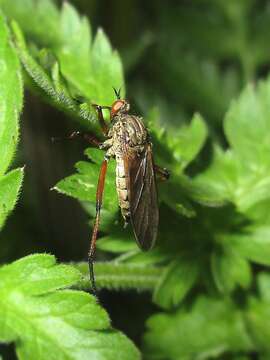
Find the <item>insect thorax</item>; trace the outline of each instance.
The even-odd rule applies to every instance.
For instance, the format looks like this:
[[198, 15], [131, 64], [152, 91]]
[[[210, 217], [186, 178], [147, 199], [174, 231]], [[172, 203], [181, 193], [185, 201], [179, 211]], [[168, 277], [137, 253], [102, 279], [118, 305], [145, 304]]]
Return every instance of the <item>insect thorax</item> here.
[[144, 150], [144, 146], [148, 141], [148, 133], [142, 121], [142, 118], [136, 116], [124, 114], [115, 117], [113, 121], [111, 129], [109, 130], [108, 137], [109, 139], [104, 143], [107, 143], [109, 148], [107, 152], [107, 156], [118, 156], [123, 157], [124, 148], [131, 152], [135, 152], [139, 153]]

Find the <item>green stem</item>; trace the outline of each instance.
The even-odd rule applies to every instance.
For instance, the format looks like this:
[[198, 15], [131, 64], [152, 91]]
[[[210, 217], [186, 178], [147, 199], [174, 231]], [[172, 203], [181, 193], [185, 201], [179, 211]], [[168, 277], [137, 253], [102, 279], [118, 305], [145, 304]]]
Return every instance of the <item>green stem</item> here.
[[[111, 290], [125, 290], [134, 289], [138, 291], [153, 291], [157, 284], [164, 269], [163, 267], [157, 267], [133, 264], [125, 264], [114, 262], [97, 262], [95, 265], [95, 272], [96, 284], [99, 289], [103, 288]], [[78, 269], [83, 274], [83, 278], [79, 284], [79, 288], [86, 290], [90, 290], [88, 263], [84, 262], [79, 263], [73, 263], [72, 265]]]

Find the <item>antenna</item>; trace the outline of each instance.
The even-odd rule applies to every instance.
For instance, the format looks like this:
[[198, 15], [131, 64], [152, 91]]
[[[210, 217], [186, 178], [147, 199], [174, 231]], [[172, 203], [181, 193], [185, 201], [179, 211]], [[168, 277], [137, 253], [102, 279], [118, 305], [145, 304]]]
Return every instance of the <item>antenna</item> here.
[[117, 89], [113, 87], [114, 92], [117, 98], [117, 99], [121, 99], [121, 94], [120, 96], [121, 90], [121, 89], [120, 87], [117, 91]]

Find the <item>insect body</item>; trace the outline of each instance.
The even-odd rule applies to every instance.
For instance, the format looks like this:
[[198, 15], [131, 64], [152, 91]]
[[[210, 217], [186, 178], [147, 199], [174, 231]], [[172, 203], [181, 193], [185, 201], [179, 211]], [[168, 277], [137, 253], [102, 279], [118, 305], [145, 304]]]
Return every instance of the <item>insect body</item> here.
[[[163, 179], [169, 176], [167, 170], [154, 165], [152, 151], [152, 145], [149, 139], [149, 134], [140, 117], [129, 114], [130, 106], [127, 100], [120, 99], [120, 93], [115, 90], [116, 95], [118, 99], [113, 103], [111, 107], [106, 106], [92, 105], [96, 108], [101, 127], [106, 140], [101, 142], [93, 136], [88, 134], [73, 133], [70, 138], [81, 135], [90, 143], [106, 151], [103, 163], [101, 167], [97, 190], [96, 201], [96, 216], [91, 241], [89, 253], [89, 265], [90, 275], [93, 291], [96, 292], [93, 267], [94, 256], [98, 230], [100, 219], [100, 213], [108, 161], [111, 157], [116, 159], [116, 186], [121, 212], [126, 224], [130, 222], [138, 245], [143, 250], [148, 250], [152, 248], [156, 241], [159, 217], [157, 191], [155, 173], [159, 173]], [[103, 115], [102, 109], [110, 109], [110, 117], [111, 123], [109, 127], [105, 121]]]
[[135, 237], [138, 244], [143, 250], [149, 250], [154, 244], [157, 236], [158, 218], [158, 206], [156, 186], [154, 168], [152, 156], [152, 146], [149, 140], [148, 132], [143, 123], [141, 118], [126, 113], [126, 108], [129, 108], [123, 100], [115, 101], [114, 106], [118, 106], [118, 102], [123, 102], [123, 113], [120, 109], [116, 114], [112, 110], [112, 126], [107, 135], [109, 139], [102, 144], [102, 148], [108, 147], [106, 154], [106, 158], [115, 157], [116, 161], [116, 185], [121, 211], [126, 223], [130, 221], [133, 228]]

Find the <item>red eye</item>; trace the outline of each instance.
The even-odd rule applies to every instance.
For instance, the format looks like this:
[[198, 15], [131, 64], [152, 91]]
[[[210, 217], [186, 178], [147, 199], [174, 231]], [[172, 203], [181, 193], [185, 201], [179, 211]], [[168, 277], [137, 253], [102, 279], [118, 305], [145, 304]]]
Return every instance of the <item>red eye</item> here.
[[114, 115], [119, 111], [124, 104], [125, 103], [121, 100], [117, 100], [117, 102], [116, 100], [112, 106], [111, 113], [113, 115]]

